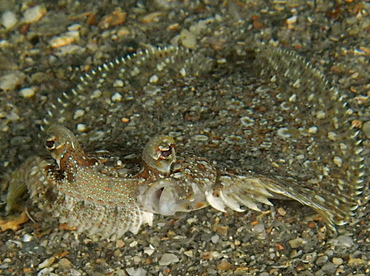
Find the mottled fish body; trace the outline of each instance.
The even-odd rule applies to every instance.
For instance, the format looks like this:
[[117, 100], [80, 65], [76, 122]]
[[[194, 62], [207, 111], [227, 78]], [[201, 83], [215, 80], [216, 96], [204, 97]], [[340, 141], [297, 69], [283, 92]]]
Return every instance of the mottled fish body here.
[[[269, 198], [282, 197], [296, 200], [315, 209], [328, 223], [331, 228], [348, 222], [358, 204], [358, 195], [365, 184], [366, 157], [363, 153], [362, 142], [364, 135], [352, 122], [352, 111], [346, 102], [346, 97], [334, 88], [330, 88], [323, 74], [293, 52], [268, 47], [253, 55], [254, 63], [229, 60], [224, 65], [198, 52], [194, 53], [182, 48], [154, 48], [105, 64], [82, 76], [78, 85], [69, 92], [52, 101], [48, 109], [51, 117], [44, 122], [60, 122], [87, 134], [82, 137], [82, 144], [91, 141], [119, 152], [142, 152], [142, 171], [126, 177], [105, 175], [94, 167], [98, 161], [90, 162], [90, 156], [84, 152], [71, 132], [68, 141], [74, 146], [62, 161], [52, 154], [54, 171], [46, 169], [52, 161], [34, 158], [20, 168], [26, 172], [15, 171], [10, 182], [9, 207], [26, 185], [32, 194], [44, 195], [42, 190], [32, 188], [54, 186], [63, 200], [50, 201], [54, 206], [54, 213], [60, 211], [62, 218], [74, 217], [67, 222], [75, 222], [85, 216], [90, 218], [90, 223], [81, 229], [89, 234], [103, 237], [122, 236], [127, 229], [135, 233], [143, 222], [152, 220], [143, 217], [155, 213], [166, 215], [195, 210], [211, 205], [222, 212], [228, 209], [244, 211], [244, 206], [258, 211], [260, 203], [270, 204]], [[152, 143], [156, 134], [167, 135], [163, 150], [161, 144]], [[177, 142], [177, 156], [173, 150], [169, 141]], [[31, 174], [43, 177], [42, 181], [33, 179]], [[131, 225], [123, 224], [122, 220], [131, 221]], [[119, 213], [119, 220], [111, 221]], [[150, 150], [155, 151], [148, 160]], [[93, 224], [102, 221], [107, 224]]]

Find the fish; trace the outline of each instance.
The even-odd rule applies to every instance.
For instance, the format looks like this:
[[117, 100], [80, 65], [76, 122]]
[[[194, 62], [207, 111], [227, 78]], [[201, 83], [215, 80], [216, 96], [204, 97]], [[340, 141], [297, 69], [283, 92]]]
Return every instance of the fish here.
[[15, 196], [19, 195], [18, 190], [25, 185], [33, 202], [43, 210], [52, 213], [62, 223], [68, 223], [70, 227], [75, 227], [78, 232], [85, 232], [92, 237], [116, 239], [128, 231], [136, 234], [143, 223], [151, 224], [153, 217], [150, 213], [143, 212], [139, 207], [135, 198], [135, 193], [138, 185], [143, 185], [156, 179], [155, 175], [165, 173], [174, 158], [174, 151], [172, 147], [172, 139], [168, 137], [158, 136], [152, 139], [144, 149], [146, 153], [143, 162], [142, 170], [130, 178], [124, 178], [102, 172], [103, 159], [90, 156], [86, 154], [71, 131], [61, 125], [53, 125], [48, 129], [45, 145], [52, 158], [48, 160], [35, 156], [31, 157], [16, 171], [11, 179], [10, 188], [7, 199], [7, 212], [11, 211]]
[[[12, 203], [19, 194], [27, 189], [36, 202], [43, 202], [41, 209], [51, 205], [53, 214], [72, 225], [78, 225], [78, 231], [102, 238], [117, 238], [129, 231], [136, 233], [143, 223], [151, 224], [154, 213], [169, 216], [177, 213], [194, 211], [210, 206], [224, 212], [231, 210], [242, 212], [248, 208], [259, 212], [261, 203], [271, 205], [271, 198], [295, 200], [312, 208], [323, 217], [329, 227], [335, 232], [336, 226], [348, 223], [359, 205], [361, 191], [368, 186], [366, 175], [368, 157], [364, 152], [364, 133], [352, 123], [354, 113], [343, 94], [329, 84], [324, 75], [295, 52], [268, 46], [252, 53], [244, 62], [225, 55], [226, 62], [219, 62], [199, 51], [195, 53], [180, 47], [152, 48], [103, 65], [80, 77], [80, 83], [68, 93], [64, 92], [56, 101], [51, 101], [48, 112], [51, 119], [45, 119], [45, 124], [58, 123], [49, 129], [46, 144], [52, 158], [32, 157], [11, 174], [7, 211], [11, 209]], [[124, 175], [106, 174], [104, 162], [85, 153], [72, 131], [58, 124], [68, 124], [87, 133], [82, 138], [91, 142], [100, 141], [102, 147], [111, 146], [117, 153], [133, 149], [137, 153], [141, 148], [140, 172]], [[87, 117], [96, 124], [87, 125]], [[63, 147], [57, 146], [61, 140]]]

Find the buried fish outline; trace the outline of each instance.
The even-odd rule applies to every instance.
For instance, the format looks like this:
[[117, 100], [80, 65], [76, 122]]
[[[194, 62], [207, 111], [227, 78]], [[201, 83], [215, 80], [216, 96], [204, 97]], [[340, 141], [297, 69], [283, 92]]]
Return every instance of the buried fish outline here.
[[[236, 175], [226, 172], [218, 172], [208, 159], [195, 157], [176, 158], [175, 149], [175, 142], [171, 137], [159, 135], [152, 138], [145, 146], [142, 155], [143, 165], [139, 173], [128, 177], [123, 177], [107, 175], [96, 169], [102, 162], [85, 153], [73, 133], [63, 126], [55, 125], [47, 130], [48, 136], [45, 144], [55, 163], [36, 157], [32, 157], [23, 164], [10, 182], [10, 187], [17, 187], [23, 184], [16, 181], [25, 181], [31, 198], [42, 209], [52, 213], [62, 223], [66, 222], [72, 227], [76, 227], [78, 232], [84, 232], [88, 235], [93, 237], [117, 239], [129, 231], [135, 234], [139, 231], [140, 226], [145, 223], [152, 224], [153, 214], [158, 214], [170, 216], [180, 212], [190, 212], [211, 206], [220, 211], [227, 212], [227, 208], [240, 212], [246, 211], [243, 206], [260, 212], [257, 203], [273, 204], [267, 199], [282, 196], [296, 200], [311, 207], [321, 214], [331, 227], [334, 227], [332, 215], [325, 205], [321, 205], [300, 194], [291, 194], [287, 191], [283, 191], [275, 181], [259, 175], [249, 176]], [[12, 201], [15, 196], [10, 188], [7, 208], [10, 212]]]
[[[176, 158], [173, 139], [165, 136], [172, 144], [161, 153], [155, 150], [153, 155], [159, 163], [151, 165], [147, 153], [157, 148], [155, 137], [151, 139], [143, 151], [143, 170], [137, 175], [122, 178], [105, 175], [94, 169], [97, 162], [86, 155], [71, 132], [60, 126], [55, 126], [50, 129], [68, 133], [67, 139], [73, 147], [67, 155], [69, 163], [53, 156], [54, 161], [33, 157], [13, 173], [10, 183], [9, 203], [14, 199], [27, 183], [32, 196], [38, 195], [37, 199], [46, 204], [51, 174], [54, 178], [50, 183], [68, 183], [72, 185], [74, 180], [84, 181], [88, 192], [82, 197], [76, 191], [59, 191], [60, 196], [54, 203], [56, 215], [68, 220], [68, 216], [74, 216], [72, 222], [86, 214], [90, 217], [89, 225], [80, 227], [80, 231], [106, 238], [122, 236], [128, 229], [135, 234], [143, 222], [151, 223], [153, 213], [168, 215], [200, 209], [210, 205], [223, 212], [228, 208], [238, 211], [244, 211], [243, 206], [259, 211], [257, 202], [269, 204], [268, 198], [290, 198], [315, 209], [328, 223], [331, 228], [348, 222], [358, 204], [358, 196], [362, 188], [366, 186], [365, 161], [362, 144], [363, 134], [351, 124], [350, 116], [353, 112], [348, 106], [345, 99], [337, 90], [328, 88], [328, 84], [322, 73], [294, 53], [279, 49], [268, 48], [257, 54], [255, 65], [261, 67], [260, 74], [265, 76], [281, 76], [280, 91], [269, 91], [259, 88], [247, 95], [253, 100], [246, 101], [236, 93], [215, 111], [217, 116], [226, 122], [240, 128], [228, 134], [229, 128], [216, 128], [209, 130], [208, 150], [195, 155], [182, 151]], [[117, 215], [121, 210], [123, 219], [132, 217], [132, 223], [118, 229], [123, 220], [111, 221], [109, 216], [104, 216], [105, 209], [100, 205], [105, 199], [99, 199], [95, 202], [100, 213], [95, 214], [94, 207], [83, 209], [83, 204], [75, 209], [79, 215], [68, 214], [67, 210], [75, 204], [75, 200], [94, 201], [88, 194], [96, 195], [95, 187], [88, 187], [89, 182], [79, 178], [75, 166], [90, 170], [90, 177], [102, 177], [101, 183], [111, 182], [103, 193], [111, 199], [111, 215]], [[272, 152], [263, 163], [268, 165], [265, 171], [249, 164], [239, 168], [229, 168], [206, 154], [212, 150], [230, 153], [236, 146], [241, 148], [247, 143], [252, 151], [256, 151], [257, 145]], [[129, 62], [128, 69], [135, 65], [148, 63], [165, 75], [164, 65], [171, 67], [170, 57], [175, 54], [182, 59], [185, 55], [187, 68], [202, 71], [188, 51], [180, 48], [155, 49], [126, 58]], [[113, 69], [117, 66], [124, 66], [119, 62], [101, 67], [98, 87], [107, 80], [117, 78]], [[94, 72], [80, 78], [82, 83], [72, 94], [82, 94], [94, 86], [91, 75], [99, 74]], [[270, 108], [271, 118], [255, 114], [255, 105], [261, 99], [275, 103], [262, 108]], [[152, 89], [158, 80], [151, 71], [148, 75], [148, 91], [157, 95], [163, 92]], [[119, 208], [112, 198], [118, 193], [124, 201]], [[280, 140], [282, 145], [271, 151], [275, 142]], [[194, 139], [202, 142], [204, 135], [199, 133]], [[175, 66], [181, 75], [185, 75], [183, 68]], [[243, 139], [251, 134], [256, 134], [247, 142]], [[63, 95], [65, 101], [71, 100], [68, 95]], [[92, 227], [91, 221], [101, 222]], [[214, 103], [213, 98], [208, 96], [209, 103]], [[225, 116], [224, 105], [230, 113]], [[264, 137], [262, 144], [257, 140]], [[156, 133], [170, 133], [166, 130]], [[49, 167], [55, 172], [49, 174]], [[305, 93], [297, 94], [301, 89]]]

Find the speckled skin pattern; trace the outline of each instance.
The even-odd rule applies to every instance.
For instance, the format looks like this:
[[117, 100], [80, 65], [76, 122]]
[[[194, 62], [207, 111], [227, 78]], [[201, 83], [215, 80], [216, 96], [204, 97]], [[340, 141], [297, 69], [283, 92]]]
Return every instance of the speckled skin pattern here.
[[[269, 203], [268, 199], [277, 195], [296, 200], [313, 208], [326, 220], [331, 228], [348, 222], [353, 210], [357, 208], [357, 198], [364, 183], [365, 169], [361, 131], [352, 126], [350, 117], [353, 113], [337, 90], [329, 87], [323, 75], [298, 55], [281, 49], [267, 48], [257, 54], [251, 68], [259, 69], [251, 75], [247, 73], [248, 67], [240, 66], [238, 74], [246, 74], [247, 83], [227, 82], [235, 88], [232, 96], [222, 96], [223, 79], [205, 79], [208, 84], [198, 88], [193, 79], [202, 82], [213, 68], [216, 77], [220, 68], [203, 55], [191, 52], [183, 48], [170, 47], [161, 49], [154, 48], [103, 65], [80, 77], [80, 83], [69, 93], [64, 93], [50, 109], [51, 121], [66, 122], [71, 121], [70, 114], [82, 121], [95, 115], [97, 121], [106, 120], [106, 113], [116, 113], [108, 119], [118, 121], [123, 115], [128, 118], [127, 126], [122, 126], [123, 133], [146, 131], [173, 136], [183, 144], [178, 153], [186, 159], [179, 166], [177, 175], [171, 167], [175, 161], [161, 155], [164, 151], [159, 151], [161, 143], [149, 142], [143, 151], [143, 158], [147, 168], [134, 178], [111, 177], [96, 171], [94, 161], [87, 156], [72, 133], [60, 126], [51, 126], [46, 144], [57, 164], [57, 174], [46, 167], [42, 177], [44, 189], [49, 190], [48, 186], [57, 186], [57, 192], [45, 192], [34, 180], [34, 175], [42, 165], [38, 163], [14, 172], [11, 177], [10, 190], [22, 185], [27, 169], [32, 177], [25, 183], [32, 194], [38, 197], [56, 193], [48, 199], [56, 216], [60, 216], [62, 222], [67, 222], [92, 235], [98, 234], [104, 238], [114, 236], [120, 237], [128, 230], [136, 234], [143, 220], [139, 206], [145, 211], [167, 215], [199, 209], [206, 206], [206, 201], [218, 210], [227, 211], [226, 207], [243, 212], [242, 205], [258, 211], [257, 202]], [[187, 197], [177, 203], [170, 200], [181, 196], [181, 185], [188, 186]], [[270, 81], [249, 84], [251, 79], [258, 78], [258, 74], [271, 76]], [[151, 164], [150, 149], [158, 164]], [[165, 175], [156, 175], [148, 168], [153, 168]], [[8, 196], [10, 205], [15, 196], [10, 192]], [[194, 162], [205, 157], [204, 164]], [[141, 76], [141, 82], [136, 82], [136, 76]], [[164, 89], [165, 83], [170, 85]], [[191, 160], [186, 158], [196, 156]]]

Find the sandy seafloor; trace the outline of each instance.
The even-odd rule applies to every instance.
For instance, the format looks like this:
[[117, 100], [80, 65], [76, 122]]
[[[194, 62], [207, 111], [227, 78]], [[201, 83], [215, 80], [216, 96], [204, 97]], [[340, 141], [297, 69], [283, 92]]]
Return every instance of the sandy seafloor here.
[[[101, 63], [148, 46], [181, 45], [190, 48], [197, 48], [208, 43], [220, 48], [234, 47], [229, 37], [243, 29], [245, 38], [255, 48], [263, 44], [272, 44], [296, 51], [324, 72], [330, 82], [351, 97], [369, 97], [370, 89], [369, 59], [370, 55], [370, 3], [358, 1], [226, 1], [121, 1], [13, 1], [0, 0], [0, 14], [10, 11], [17, 21], [14, 26], [0, 28], [0, 75], [14, 74], [12, 80], [1, 79], [0, 101], [1, 107], [0, 127], [1, 175], [9, 173], [28, 157], [43, 151], [33, 119], [39, 118], [46, 92], [52, 90], [61, 91], [71, 86], [69, 79], [72, 68]], [[83, 234], [61, 229], [58, 222], [36, 210], [30, 210], [38, 223], [29, 221], [19, 230], [0, 233], [0, 275], [265, 275], [370, 275], [370, 209], [368, 205], [362, 206], [350, 224], [339, 227], [337, 235], [333, 235], [311, 210], [295, 202], [274, 201], [275, 207], [264, 207], [264, 213], [253, 212], [225, 214], [209, 208], [187, 214], [183, 219], [157, 216], [152, 227], [143, 226], [137, 235], [127, 234], [118, 241], [92, 241]], [[370, 116], [366, 102], [359, 105], [359, 115], [368, 120]], [[120, 22], [109, 21], [108, 15], [119, 15], [125, 12], [127, 17]], [[205, 21], [211, 22], [209, 30], [197, 31]], [[21, 93], [22, 88], [33, 88], [30, 97]], [[36, 7], [34, 15], [26, 15], [30, 7]], [[29, 17], [31, 22], [22, 22], [24, 16]], [[71, 31], [78, 30], [78, 37]], [[370, 195], [366, 190], [364, 197]]]

